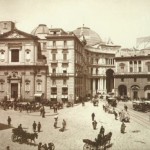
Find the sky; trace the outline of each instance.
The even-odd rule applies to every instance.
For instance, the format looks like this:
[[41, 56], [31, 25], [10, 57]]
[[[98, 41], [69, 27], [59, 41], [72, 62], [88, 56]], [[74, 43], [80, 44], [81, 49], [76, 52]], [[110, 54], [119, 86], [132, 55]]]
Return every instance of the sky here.
[[49, 28], [53, 27], [57, 27], [62, 28], [66, 31], [72, 31], [79, 27], [83, 26], [88, 27], [98, 33], [104, 41], [110, 38], [114, 44], [120, 45], [124, 48], [129, 48], [136, 47], [136, 38], [147, 36], [150, 36], [150, 0], [0, 0], [0, 21], [12, 21], [16, 22], [16, 25], [18, 29], [23, 31], [29, 33], [40, 24], [46, 24]]

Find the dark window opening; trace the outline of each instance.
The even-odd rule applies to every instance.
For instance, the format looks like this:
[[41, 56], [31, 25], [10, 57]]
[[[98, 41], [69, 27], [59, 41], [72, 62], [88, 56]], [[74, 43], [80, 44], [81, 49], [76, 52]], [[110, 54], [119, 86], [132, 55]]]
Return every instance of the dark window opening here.
[[19, 62], [19, 50], [17, 49], [13, 49], [11, 52], [11, 62]]

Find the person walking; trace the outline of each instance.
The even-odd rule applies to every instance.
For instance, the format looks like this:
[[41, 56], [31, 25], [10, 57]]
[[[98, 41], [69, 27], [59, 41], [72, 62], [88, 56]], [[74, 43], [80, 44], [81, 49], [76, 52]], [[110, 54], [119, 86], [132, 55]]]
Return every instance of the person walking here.
[[37, 125], [35, 121], [34, 122], [32, 126], [33, 126], [33, 131], [36, 132], [36, 129]]
[[92, 120], [93, 121], [94, 121], [95, 115], [95, 113], [93, 113], [91, 114]]
[[55, 119], [54, 123], [54, 127], [56, 130], [57, 126], [58, 116], [53, 119]]
[[128, 108], [126, 104], [124, 104], [124, 108], [126, 112]]
[[11, 119], [9, 115], [7, 120], [8, 122], [9, 127], [11, 124]]
[[95, 119], [92, 123], [94, 131], [95, 129], [96, 131], [97, 124], [96, 120]]
[[6, 150], [10, 150], [10, 147], [8, 146], [7, 145]]
[[121, 133], [125, 133], [125, 130], [126, 126], [124, 122], [122, 122], [121, 127]]
[[119, 120], [117, 119], [118, 115], [117, 112], [114, 110], [114, 111], [115, 120]]
[[45, 118], [45, 109], [43, 105], [43, 108], [42, 117]]
[[100, 130], [100, 134], [101, 134], [103, 138], [104, 136], [105, 130], [103, 126], [101, 126]]
[[38, 127], [37, 125], [38, 129], [38, 132], [42, 131], [41, 130], [41, 124], [42, 123], [38, 122]]

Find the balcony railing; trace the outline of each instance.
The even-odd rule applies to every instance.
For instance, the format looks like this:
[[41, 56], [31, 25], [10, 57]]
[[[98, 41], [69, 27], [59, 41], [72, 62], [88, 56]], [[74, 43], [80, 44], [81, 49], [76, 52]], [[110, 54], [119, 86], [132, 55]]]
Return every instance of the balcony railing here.
[[53, 77], [59, 78], [60, 77], [68, 77], [70, 75], [67, 73], [51, 73], [50, 76]]

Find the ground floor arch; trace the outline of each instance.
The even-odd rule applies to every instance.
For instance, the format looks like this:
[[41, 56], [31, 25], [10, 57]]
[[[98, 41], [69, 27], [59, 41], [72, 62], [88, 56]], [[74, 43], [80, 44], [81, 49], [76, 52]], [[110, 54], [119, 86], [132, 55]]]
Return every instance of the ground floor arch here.
[[118, 90], [119, 97], [120, 96], [127, 96], [127, 87], [124, 85], [119, 85]]
[[114, 74], [113, 76], [114, 72], [112, 69], [108, 69], [106, 72], [106, 88], [108, 94], [108, 92], [112, 92], [112, 91], [114, 88]]

